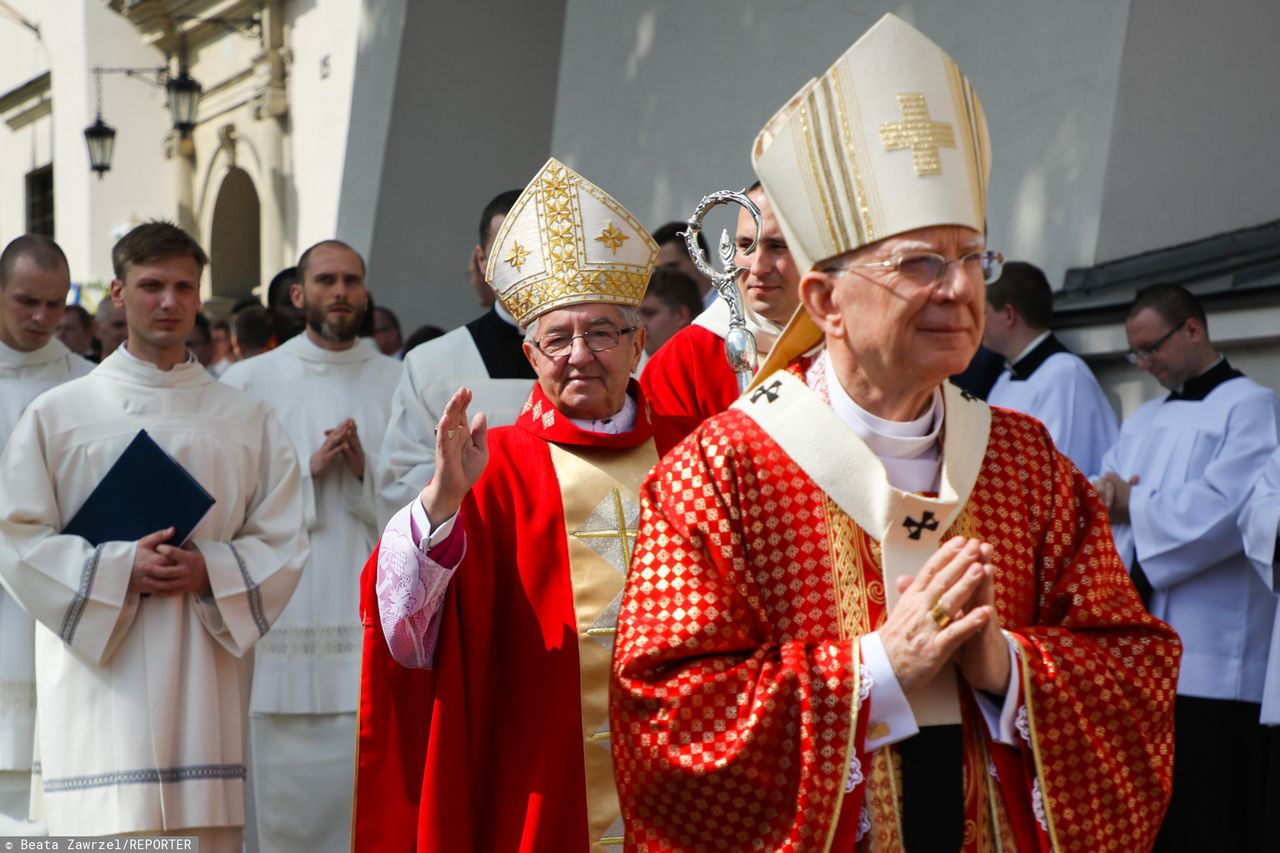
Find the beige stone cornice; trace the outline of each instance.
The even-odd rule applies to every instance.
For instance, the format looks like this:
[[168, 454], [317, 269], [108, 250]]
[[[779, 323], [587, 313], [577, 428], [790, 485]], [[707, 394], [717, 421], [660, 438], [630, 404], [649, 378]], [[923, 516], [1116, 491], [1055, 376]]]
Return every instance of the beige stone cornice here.
[[46, 71], [0, 96], [0, 116], [6, 123], [10, 129], [16, 130], [39, 118], [50, 114], [52, 105], [51, 90], [51, 73]]

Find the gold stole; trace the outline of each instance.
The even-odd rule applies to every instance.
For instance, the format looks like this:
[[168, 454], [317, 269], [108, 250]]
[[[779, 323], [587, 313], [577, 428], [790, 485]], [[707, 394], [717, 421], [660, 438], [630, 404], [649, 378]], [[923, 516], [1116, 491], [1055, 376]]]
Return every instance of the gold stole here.
[[635, 448], [624, 450], [567, 447], [549, 443], [551, 459], [561, 490], [579, 648], [584, 754], [589, 839], [593, 850], [621, 846], [625, 838], [612, 767], [608, 714], [608, 686], [617, 617], [639, 523], [638, 491], [643, 479], [659, 459], [652, 439]]

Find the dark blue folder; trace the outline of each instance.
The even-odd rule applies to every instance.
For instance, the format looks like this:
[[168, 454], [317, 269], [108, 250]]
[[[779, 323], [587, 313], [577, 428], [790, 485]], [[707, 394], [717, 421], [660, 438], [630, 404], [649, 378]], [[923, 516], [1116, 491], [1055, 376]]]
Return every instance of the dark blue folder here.
[[177, 547], [184, 543], [215, 501], [196, 479], [153, 440], [143, 429], [136, 436], [64, 528], [63, 533], [82, 536], [94, 546], [109, 541], [135, 541], [148, 534], [170, 527], [175, 527], [175, 533], [168, 543]]

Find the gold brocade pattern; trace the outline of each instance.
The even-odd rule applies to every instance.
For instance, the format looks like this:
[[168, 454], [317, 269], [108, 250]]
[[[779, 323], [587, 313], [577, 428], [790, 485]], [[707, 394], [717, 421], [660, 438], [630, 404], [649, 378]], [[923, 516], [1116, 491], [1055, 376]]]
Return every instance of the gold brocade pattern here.
[[529, 253], [528, 249], [523, 246], [517, 241], [513, 241], [511, 248], [504, 261], [519, 272]]
[[949, 123], [936, 121], [930, 118], [924, 94], [919, 92], [901, 93], [897, 97], [903, 112], [903, 121], [895, 123], [882, 123], [880, 130], [880, 137], [887, 151], [911, 149], [913, 158], [913, 163], [917, 176], [941, 175], [941, 164], [939, 151], [940, 147], [955, 148], [955, 131]]
[[[494, 258], [503, 255], [507, 269], [491, 262], [486, 273], [505, 307], [520, 326], [527, 326], [535, 317], [562, 306], [591, 302], [636, 306], [642, 301], [658, 250], [639, 221], [612, 197], [553, 158], [526, 188], [505, 219], [495, 239]], [[609, 253], [603, 256], [588, 251], [588, 240], [596, 241]], [[601, 221], [606, 211], [612, 218]]]
[[616, 255], [617, 249], [621, 247], [625, 241], [631, 239], [609, 221], [606, 225], [605, 229], [595, 239], [606, 247], [610, 249], [612, 253]]
[[840, 639], [852, 639], [872, 631], [868, 600], [870, 596], [868, 587], [875, 582], [879, 585], [880, 599], [878, 610], [883, 610], [883, 587], [878, 580], [881, 576], [881, 569], [875, 554], [865, 545], [870, 541], [847, 515], [824, 492], [823, 496], [831, 558], [833, 587], [836, 592], [839, 612]]
[[642, 479], [658, 458], [652, 440], [630, 451], [596, 450], [548, 444], [563, 502], [578, 643], [582, 691], [582, 712], [588, 827], [592, 850], [618, 849], [623, 841], [621, 816], [613, 776], [608, 718], [608, 678], [616, 621], [639, 518], [639, 507], [635, 499]]
[[896, 853], [903, 849], [901, 819], [901, 760], [896, 749], [890, 745], [871, 754], [871, 769], [866, 782], [866, 805], [870, 818], [871, 830], [861, 846], [866, 847], [873, 853]]

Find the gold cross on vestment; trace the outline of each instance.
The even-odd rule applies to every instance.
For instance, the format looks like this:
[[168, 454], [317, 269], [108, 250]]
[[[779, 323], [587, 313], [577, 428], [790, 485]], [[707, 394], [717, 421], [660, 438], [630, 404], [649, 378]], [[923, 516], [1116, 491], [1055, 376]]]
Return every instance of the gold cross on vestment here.
[[[634, 543], [638, 533], [638, 508], [628, 500], [626, 507], [618, 489], [614, 488], [595, 509], [587, 521], [573, 535], [580, 540], [625, 575], [629, 567]], [[629, 520], [633, 526], [628, 526]]]
[[923, 92], [899, 93], [897, 97], [905, 120], [897, 123], [882, 123], [880, 131], [880, 136], [887, 152], [909, 148], [913, 155], [913, 163], [917, 176], [936, 175], [941, 173], [939, 147], [955, 148], [955, 134], [950, 123], [931, 120]]
[[[595, 508], [588, 519], [573, 535], [625, 576], [629, 568], [635, 540], [638, 534], [639, 508], [634, 501], [623, 497], [619, 489], [613, 488]], [[619, 592], [585, 633], [611, 651], [623, 593]]]

